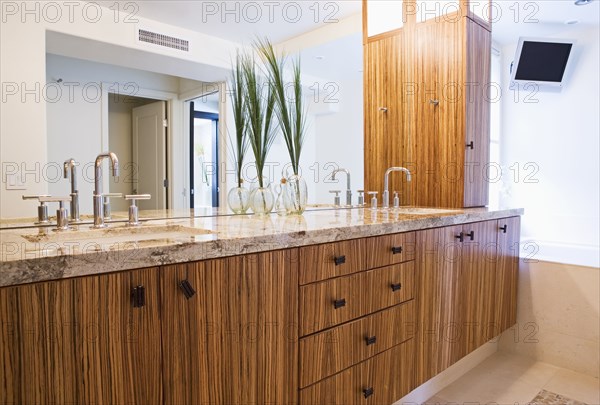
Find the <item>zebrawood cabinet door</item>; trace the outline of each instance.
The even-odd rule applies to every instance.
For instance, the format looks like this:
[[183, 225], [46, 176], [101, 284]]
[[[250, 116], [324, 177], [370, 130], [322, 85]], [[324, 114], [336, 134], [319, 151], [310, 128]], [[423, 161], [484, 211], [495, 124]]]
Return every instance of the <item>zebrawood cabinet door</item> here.
[[204, 261], [163, 267], [161, 271], [161, 284], [162, 316], [161, 320], [162, 336], [164, 405], [209, 404], [209, 388], [207, 342], [209, 327], [207, 320], [206, 286], [205, 281], [206, 274]]
[[497, 335], [516, 324], [519, 262], [520, 221], [520, 217], [502, 219], [497, 221], [498, 255], [496, 274], [496, 284], [495, 305], [496, 309], [495, 320], [498, 327]]
[[487, 221], [463, 225], [464, 240], [462, 248], [462, 272], [460, 282], [461, 299], [464, 303], [464, 316], [462, 328], [462, 334], [464, 338], [465, 354], [470, 353], [496, 336], [495, 320], [496, 312], [496, 287], [497, 245], [498, 226], [496, 221]]
[[427, 381], [463, 357], [465, 353], [461, 326], [463, 322], [462, 307], [462, 297], [464, 290], [461, 286], [462, 244], [457, 238], [463, 231], [463, 226], [453, 226], [421, 231], [417, 233], [417, 288], [416, 297], [417, 301], [416, 382], [417, 386]]
[[[291, 405], [298, 402], [298, 251], [293, 249], [208, 261], [204, 263], [205, 297], [198, 297], [205, 309], [207, 326], [206, 333], [206, 347], [208, 359], [208, 370], [207, 374], [210, 405], [278, 404]], [[198, 335], [195, 339], [204, 339]]]
[[[365, 78], [364, 90], [365, 138], [365, 190], [379, 192], [381, 197], [383, 190], [383, 175], [387, 168], [394, 166], [410, 166], [414, 162], [407, 148], [410, 128], [407, 118], [409, 114], [408, 105], [408, 94], [415, 89], [413, 84], [409, 82], [408, 64], [403, 63], [407, 50], [403, 31], [390, 36], [367, 43], [364, 48]], [[402, 204], [408, 204], [407, 198], [412, 183], [406, 182], [405, 176], [396, 173], [390, 177], [390, 191], [399, 191]]]
[[[128, 272], [19, 286], [0, 289], [0, 312], [2, 319], [0, 362], [0, 380], [3, 384], [0, 394], [0, 403], [5, 404], [148, 404], [162, 404], [162, 388], [159, 311], [158, 270], [153, 268]], [[137, 291], [135, 307], [132, 292], [137, 287]]]

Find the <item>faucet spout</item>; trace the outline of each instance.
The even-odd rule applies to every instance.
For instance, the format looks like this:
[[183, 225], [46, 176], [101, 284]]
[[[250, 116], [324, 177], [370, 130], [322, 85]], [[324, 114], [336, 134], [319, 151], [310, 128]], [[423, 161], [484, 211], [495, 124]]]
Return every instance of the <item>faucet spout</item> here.
[[100, 228], [104, 227], [103, 198], [102, 171], [102, 163], [104, 159], [110, 159], [112, 174], [115, 178], [119, 176], [119, 161], [117, 155], [112, 152], [107, 152], [97, 156], [95, 163], [95, 177], [94, 182], [95, 186], [93, 198], [94, 216], [94, 228]]
[[71, 185], [71, 197], [70, 204], [71, 222], [80, 222], [79, 209], [79, 198], [77, 182], [76, 168], [77, 164], [75, 160], [72, 158], [64, 161], [64, 179], [70, 179]]
[[411, 172], [407, 169], [403, 167], [391, 167], [385, 172], [384, 181], [383, 208], [389, 208], [389, 175], [393, 172], [404, 172], [406, 175], [407, 181], [411, 182], [412, 178]]
[[335, 170], [334, 170], [331, 177], [331, 180], [336, 180], [336, 175], [339, 173], [345, 173], [347, 178], [346, 204], [347, 206], [351, 206], [352, 205], [352, 201], [351, 180], [351, 175], [349, 169], [340, 168]]

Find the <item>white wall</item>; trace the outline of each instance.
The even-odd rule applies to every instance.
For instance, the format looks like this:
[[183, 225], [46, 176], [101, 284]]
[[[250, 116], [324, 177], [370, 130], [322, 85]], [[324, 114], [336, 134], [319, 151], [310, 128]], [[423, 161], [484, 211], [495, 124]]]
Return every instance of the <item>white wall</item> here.
[[[356, 205], [358, 196], [355, 190], [364, 189], [364, 152], [363, 95], [362, 76], [357, 72], [357, 80], [341, 80], [336, 83], [339, 87], [339, 94], [334, 97], [338, 100], [334, 105], [332, 112], [316, 115], [314, 122], [316, 137], [316, 161], [320, 168], [320, 177], [316, 187], [316, 203], [333, 203], [333, 195], [328, 192], [331, 190], [342, 190], [341, 196], [343, 205], [345, 201], [346, 177], [342, 172], [336, 177], [336, 181], [330, 181], [333, 167], [349, 169], [351, 176], [354, 203]], [[314, 171], [310, 174], [315, 175]]]
[[[40, 179], [41, 168], [47, 164], [46, 102], [42, 102], [44, 87], [46, 83], [46, 32], [53, 31], [95, 41], [99, 44], [120, 46], [136, 57], [123, 58], [123, 62], [139, 68], [143, 66], [161, 73], [174, 72], [180, 66], [186, 66], [187, 78], [200, 80], [212, 68], [223, 70], [229, 67], [230, 55], [234, 54], [236, 45], [227, 41], [138, 17], [138, 22], [126, 22], [127, 13], [116, 14], [103, 7], [98, 15], [95, 3], [79, 2], [75, 7], [73, 2], [52, 2], [62, 8], [59, 15], [44, 13], [44, 2], [3, 2], [1, 3], [4, 21], [0, 25], [0, 67], [3, 99], [0, 108], [0, 160], [2, 164], [2, 180], [0, 198], [0, 217], [31, 216], [31, 207], [21, 201], [21, 194], [48, 193], [48, 183]], [[190, 40], [192, 47], [189, 54], [151, 45], [136, 42], [136, 31], [137, 27], [149, 27], [154, 30], [172, 35], [178, 35]], [[5, 190], [6, 174], [15, 171], [21, 174], [25, 183], [25, 190]], [[76, 52], [94, 54], [96, 49], [83, 47]], [[111, 54], [103, 48], [102, 56], [110, 60]], [[169, 63], [156, 63], [161, 57]], [[25, 6], [34, 12], [25, 13]], [[6, 8], [9, 4], [15, 8], [10, 10]], [[28, 174], [21, 169], [31, 170]]]
[[[502, 155], [505, 189], [504, 201], [510, 205], [526, 208], [522, 224], [522, 239], [534, 241], [541, 248], [535, 255], [536, 259], [592, 266], [599, 266], [599, 190], [600, 182], [599, 149], [599, 113], [600, 109], [599, 90], [599, 28], [589, 28], [571, 29], [555, 36], [577, 39], [573, 67], [562, 92], [539, 92], [533, 96], [534, 103], [524, 101], [529, 92], [521, 91], [515, 101], [516, 93], [509, 90], [509, 67], [515, 53], [516, 43], [502, 49], [504, 74], [502, 106]], [[515, 179], [515, 171], [509, 169], [519, 167], [519, 177]]]
[[[503, 78], [501, 154], [504, 172], [502, 198], [506, 204], [525, 208], [522, 224], [522, 249], [519, 280], [517, 325], [502, 336], [499, 346], [501, 350], [523, 355], [597, 377], [600, 366], [598, 347], [600, 343], [599, 239], [599, 189], [600, 183], [599, 152], [599, 60], [598, 27], [591, 28], [582, 27], [556, 34], [556, 38], [573, 38], [577, 40], [571, 72], [561, 92], [542, 92], [532, 95], [533, 102], [525, 102], [524, 97], [530, 93], [522, 91], [518, 96], [508, 89], [509, 67], [515, 53], [516, 43], [502, 49], [504, 74]], [[515, 171], [509, 169], [519, 167], [520, 178], [515, 178]]]

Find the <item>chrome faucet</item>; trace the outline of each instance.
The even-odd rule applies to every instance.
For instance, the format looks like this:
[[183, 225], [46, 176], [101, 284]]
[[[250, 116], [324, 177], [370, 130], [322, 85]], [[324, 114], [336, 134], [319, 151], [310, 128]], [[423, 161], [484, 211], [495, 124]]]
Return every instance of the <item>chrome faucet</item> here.
[[93, 198], [94, 220], [94, 228], [101, 228], [105, 227], [104, 221], [103, 202], [102, 169], [102, 163], [104, 159], [109, 158], [111, 161], [112, 174], [115, 178], [119, 176], [119, 164], [118, 157], [112, 152], [107, 152], [97, 156], [95, 163], [95, 179], [94, 177], [95, 186]]
[[384, 189], [383, 200], [382, 204], [383, 208], [389, 208], [389, 177], [390, 173], [395, 172], [402, 172], [406, 173], [406, 177], [409, 182], [412, 180], [412, 176], [409, 170], [403, 167], [391, 167], [385, 172], [384, 183]]
[[340, 168], [333, 171], [331, 178], [331, 180], [336, 180], [336, 175], [339, 173], [345, 173], [347, 177], [347, 182], [346, 201], [346, 205], [351, 207], [352, 203], [352, 199], [351, 182], [351, 175], [348, 169], [346, 169]]
[[64, 179], [70, 179], [71, 185], [71, 191], [70, 210], [71, 222], [80, 222], [79, 205], [79, 194], [77, 184], [76, 168], [77, 162], [72, 158], [65, 161], [64, 164]]

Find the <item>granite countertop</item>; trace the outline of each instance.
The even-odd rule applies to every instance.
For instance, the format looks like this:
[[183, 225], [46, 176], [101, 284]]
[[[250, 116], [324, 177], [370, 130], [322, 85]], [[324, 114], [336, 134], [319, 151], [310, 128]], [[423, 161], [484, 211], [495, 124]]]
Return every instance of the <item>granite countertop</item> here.
[[484, 208], [451, 210], [445, 209], [403, 208], [396, 210], [372, 210], [368, 208], [337, 209], [306, 212], [300, 216], [280, 216], [273, 214], [266, 216], [243, 215], [239, 216], [196, 217], [184, 219], [151, 220], [136, 228], [128, 228], [122, 223], [110, 224], [108, 228], [100, 230], [92, 230], [89, 225], [81, 225], [69, 231], [57, 232], [52, 228], [0, 229], [1, 256], [0, 260], [0, 287], [14, 285], [186, 262], [296, 247], [342, 240], [446, 226], [523, 215], [523, 209], [500, 209]]

